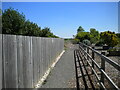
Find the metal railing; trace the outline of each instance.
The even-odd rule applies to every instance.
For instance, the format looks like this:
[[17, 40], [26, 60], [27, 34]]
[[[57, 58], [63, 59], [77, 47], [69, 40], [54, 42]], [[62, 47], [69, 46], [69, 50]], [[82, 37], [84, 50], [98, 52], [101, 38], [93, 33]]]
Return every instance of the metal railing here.
[[[107, 80], [109, 84], [112, 88], [112, 90], [119, 90], [119, 88], [108, 75], [105, 70], [105, 62], [109, 63], [109, 64], [115, 68], [116, 70], [120, 71], [120, 65], [112, 60], [112, 59], [109, 58], [104, 55], [106, 53], [103, 52], [101, 53], [94, 49], [94, 46], [93, 48], [84, 44], [80, 42], [79, 45], [79, 51], [82, 56], [83, 58], [84, 56], [84, 58], [87, 62], [88, 66], [91, 68], [92, 72], [90, 73], [94, 74], [100, 86], [100, 89], [104, 90], [108, 89], [105, 87], [104, 81], [105, 83], [105, 78]], [[99, 56], [101, 59], [100, 63], [102, 64], [100, 66], [95, 60], [95, 54]], [[95, 68], [95, 67], [99, 70], [101, 74], [100, 73], [100, 78], [96, 71]], [[89, 53], [91, 49], [91, 56]], [[80, 58], [78, 57], [76, 56], [76, 58]], [[78, 79], [77, 81], [79, 81]], [[77, 87], [79, 87], [78, 85]]]

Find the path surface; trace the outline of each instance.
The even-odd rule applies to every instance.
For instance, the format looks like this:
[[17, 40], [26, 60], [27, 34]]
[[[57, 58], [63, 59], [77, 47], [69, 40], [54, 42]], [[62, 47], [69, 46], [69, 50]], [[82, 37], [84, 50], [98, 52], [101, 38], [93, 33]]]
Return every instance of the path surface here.
[[75, 79], [75, 73], [74, 58], [73, 54], [74, 55], [73, 53], [75, 52], [73, 52], [76, 46], [72, 45], [69, 46], [69, 47], [62, 56], [53, 69], [50, 74], [47, 78], [46, 81], [42, 86], [42, 88], [68, 88], [75, 87], [75, 85], [73, 86], [72, 87], [70, 83], [73, 83], [72, 80]]

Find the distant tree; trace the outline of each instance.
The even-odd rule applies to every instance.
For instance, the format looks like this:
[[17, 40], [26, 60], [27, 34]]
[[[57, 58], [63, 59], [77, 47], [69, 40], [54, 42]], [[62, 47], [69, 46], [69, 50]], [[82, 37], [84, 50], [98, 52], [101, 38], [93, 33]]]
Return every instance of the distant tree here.
[[5, 10], [2, 15], [2, 23], [3, 27], [2, 28], [3, 31], [1, 32], [4, 34], [23, 34], [23, 26], [25, 22], [25, 16], [22, 14], [21, 14], [17, 11], [12, 8], [8, 8], [10, 9]]
[[98, 31], [96, 29], [92, 28], [90, 30], [90, 39], [91, 43], [95, 43], [100, 39], [100, 35]]
[[76, 38], [80, 40], [81, 42], [86, 39], [89, 40], [90, 40], [90, 33], [88, 32], [79, 32], [78, 34], [77, 32]]
[[116, 35], [115, 32], [107, 31], [103, 32], [100, 34], [100, 37], [104, 42], [105, 43], [110, 46], [112, 47], [118, 44], [118, 40]]
[[46, 27], [45, 28], [41, 30], [40, 36], [43, 37], [52, 37], [57, 38], [59, 37], [55, 35], [51, 32], [50, 28]]
[[120, 33], [116, 33], [117, 37], [120, 38]]
[[83, 26], [79, 26], [78, 30], [77, 28], [77, 33], [82, 32], [85, 30], [81, 27]]

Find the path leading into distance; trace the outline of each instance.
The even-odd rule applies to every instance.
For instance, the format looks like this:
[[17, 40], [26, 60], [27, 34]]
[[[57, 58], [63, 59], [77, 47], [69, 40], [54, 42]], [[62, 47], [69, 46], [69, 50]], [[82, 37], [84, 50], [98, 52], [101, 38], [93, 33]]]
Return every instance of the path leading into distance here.
[[69, 47], [61, 57], [59, 61], [57, 63], [53, 69], [50, 73], [50, 74], [47, 78], [43, 85], [42, 84], [42, 88], [71, 88], [70, 83], [72, 83], [72, 80], [75, 79], [75, 73], [74, 58], [74, 49], [77, 47], [71, 44]]

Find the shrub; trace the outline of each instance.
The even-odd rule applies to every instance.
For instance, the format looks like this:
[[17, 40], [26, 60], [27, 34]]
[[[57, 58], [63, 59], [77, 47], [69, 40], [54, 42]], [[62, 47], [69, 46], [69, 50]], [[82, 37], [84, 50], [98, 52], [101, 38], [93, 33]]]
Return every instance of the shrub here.
[[91, 45], [91, 42], [88, 40], [86, 39], [81, 42], [89, 46]]
[[106, 44], [109, 46], [113, 47], [118, 44], [118, 39], [115, 33], [114, 32], [106, 31], [104, 33], [103, 31], [100, 35], [101, 38], [104, 42]]

